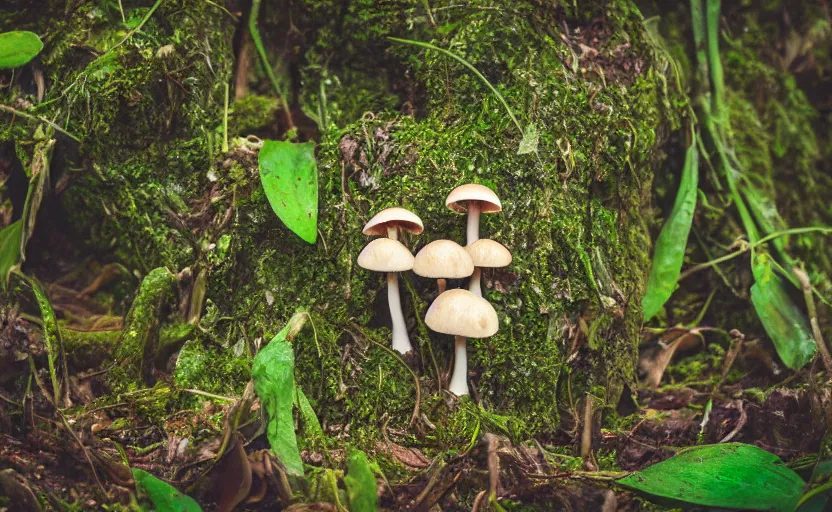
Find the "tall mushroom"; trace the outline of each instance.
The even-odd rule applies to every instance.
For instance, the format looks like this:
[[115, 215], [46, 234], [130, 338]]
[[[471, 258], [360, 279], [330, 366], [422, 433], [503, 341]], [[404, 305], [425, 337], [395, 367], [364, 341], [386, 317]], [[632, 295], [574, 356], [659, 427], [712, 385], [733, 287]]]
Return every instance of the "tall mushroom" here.
[[502, 208], [500, 200], [492, 190], [482, 185], [476, 184], [465, 184], [456, 188], [450, 193], [446, 199], [446, 206], [455, 211], [468, 213], [467, 222], [467, 228], [466, 245], [470, 245], [479, 239], [479, 222], [481, 213], [489, 213], [500, 212]]
[[471, 276], [474, 271], [474, 263], [467, 250], [455, 242], [448, 240], [436, 240], [423, 247], [416, 255], [413, 270], [419, 276], [437, 279], [438, 288], [440, 294], [445, 291], [446, 279], [458, 279]]
[[482, 296], [481, 283], [481, 268], [496, 268], [508, 266], [512, 260], [512, 256], [509, 250], [501, 244], [493, 240], [487, 239], [481, 239], [466, 247], [466, 250], [471, 257], [475, 266], [469, 284], [469, 290], [478, 296]]
[[443, 293], [430, 305], [425, 318], [425, 323], [434, 331], [455, 336], [455, 354], [453, 374], [448, 389], [458, 397], [469, 393], [467, 381], [467, 359], [466, 338], [482, 338], [490, 336], [496, 333], [499, 325], [497, 313], [488, 301], [466, 290], [454, 289]]
[[395, 207], [385, 209], [377, 213], [364, 227], [363, 234], [368, 235], [382, 235], [394, 240], [398, 240], [398, 230], [401, 229], [416, 234], [422, 233], [423, 229], [423, 224], [420, 218], [415, 214], [406, 209], [399, 207]]
[[388, 299], [392, 323], [392, 348], [403, 354], [410, 352], [412, 348], [407, 332], [400, 300], [397, 272], [413, 269], [414, 257], [406, 247], [396, 240], [388, 238], [379, 238], [370, 242], [360, 253], [357, 260], [358, 265], [369, 270], [387, 273]]

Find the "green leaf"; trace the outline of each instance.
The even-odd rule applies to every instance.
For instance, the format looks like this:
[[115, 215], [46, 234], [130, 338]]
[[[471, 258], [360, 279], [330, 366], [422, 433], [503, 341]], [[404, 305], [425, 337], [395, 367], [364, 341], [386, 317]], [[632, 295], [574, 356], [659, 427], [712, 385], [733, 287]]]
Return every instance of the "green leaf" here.
[[523, 136], [520, 142], [517, 154], [528, 154], [537, 152], [539, 139], [539, 134], [534, 123], [530, 123], [523, 131]]
[[350, 512], [377, 512], [379, 508], [377, 494], [377, 484], [367, 457], [365, 453], [357, 449], [349, 448], [347, 458], [347, 473], [343, 480], [346, 487], [349, 501], [349, 508]]
[[681, 506], [692, 505], [730, 509], [792, 512], [801, 496], [805, 482], [776, 456], [755, 446], [739, 443], [698, 446], [679, 451], [674, 457], [618, 480], [619, 485], [645, 494], [651, 501], [670, 506]]
[[324, 440], [325, 436], [320, 423], [308, 399], [300, 387], [297, 387], [297, 406], [301, 416], [306, 434], [310, 437], [320, 440]]
[[[743, 194], [750, 210], [763, 235], [768, 235], [780, 231], [785, 231], [788, 227], [783, 219], [777, 210], [775, 202], [758, 189], [749, 183], [745, 183], [741, 188]], [[789, 236], [781, 236], [769, 241], [775, 250], [776, 254], [789, 270], [797, 264], [795, 262], [786, 251], [786, 247], [788, 243]]]
[[295, 392], [293, 345], [285, 340], [295, 324], [291, 321], [258, 353], [253, 362], [252, 371], [256, 391], [267, 419], [267, 437], [272, 450], [285, 467], [288, 474], [302, 476], [304, 472], [303, 465], [298, 448], [292, 412]]
[[812, 333], [805, 315], [792, 300], [786, 291], [784, 281], [773, 272], [772, 266], [768, 255], [764, 253], [757, 253], [753, 256], [752, 265], [755, 283], [751, 288], [751, 297], [752, 303], [760, 319], [780, 358], [787, 367], [794, 370], [799, 369], [813, 358], [816, 346]]
[[140, 469], [133, 468], [132, 471], [137, 490], [146, 495], [153, 504], [157, 512], [202, 512], [201, 507], [190, 497], [180, 492], [172, 486], [158, 479], [152, 475]]
[[650, 276], [642, 303], [645, 322], [660, 311], [672, 294], [677, 285], [684, 259], [686, 246], [692, 223], [697, 201], [699, 157], [695, 133], [693, 139], [687, 151], [680, 184], [671, 214], [665, 223], [656, 243]]
[[27, 63], [39, 54], [43, 47], [43, 43], [36, 33], [25, 31], [13, 31], [11, 32], [0, 33], [0, 69], [6, 69], [19, 67]]
[[41, 204], [50, 186], [51, 176], [51, 157], [56, 140], [50, 138], [40, 141], [36, 144], [31, 165], [31, 176], [25, 201], [22, 218], [23, 222], [23, 228], [21, 240], [21, 257], [25, 262], [26, 246], [33, 235]]
[[21, 260], [21, 247], [23, 224], [22, 220], [17, 220], [0, 231], [0, 289], [6, 289], [8, 282], [8, 277], [11, 270], [19, 264]]
[[317, 235], [318, 197], [318, 175], [313, 142], [298, 144], [281, 141], [265, 140], [258, 157], [261, 179], [266, 195], [273, 210], [285, 225], [308, 243], [315, 243]]

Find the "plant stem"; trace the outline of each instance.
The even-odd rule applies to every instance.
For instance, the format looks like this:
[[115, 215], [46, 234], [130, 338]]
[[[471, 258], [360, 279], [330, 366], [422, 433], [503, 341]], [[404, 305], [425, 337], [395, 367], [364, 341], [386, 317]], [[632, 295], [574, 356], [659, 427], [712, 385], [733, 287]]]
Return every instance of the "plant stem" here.
[[461, 57], [445, 49], [441, 48], [429, 43], [393, 37], [387, 37], [388, 40], [399, 43], [417, 46], [437, 51], [458, 61], [475, 74], [495, 95], [502, 104], [510, 118], [522, 135], [524, 130], [504, 98], [501, 94], [487, 79], [487, 78], [472, 65]]
[[827, 234], [832, 232], [832, 227], [803, 227], [774, 232], [739, 250], [729, 254], [694, 266], [688, 269], [680, 275], [679, 280], [680, 281], [697, 272], [730, 260], [745, 253], [749, 250], [768, 242], [778, 237], [796, 234], [803, 234], [813, 232], [818, 232]]
[[81, 139], [65, 130], [53, 122], [40, 116], [35, 116], [5, 105], [0, 105], [0, 110], [6, 111], [14, 115], [18, 115], [33, 121], [37, 121], [45, 123], [54, 129], [81, 144]]
[[267, 54], [258, 30], [257, 23], [260, 8], [261, 0], [252, 0], [252, 3], [248, 26], [249, 31], [268, 78], [274, 90], [277, 95], [286, 114], [289, 122], [289, 128], [294, 127], [286, 97], [286, 91], [283, 91], [279, 81], [270, 63], [269, 63]]
[[792, 270], [801, 285], [807, 307], [808, 315], [814, 338], [822, 359], [827, 374], [827, 378], [832, 378], [832, 358], [826, 345], [821, 331], [818, 324], [816, 307], [812, 292], [812, 288], [808, 276], [805, 271], [797, 267]]
[[224, 105], [223, 128], [223, 137], [222, 152], [226, 154], [229, 150], [228, 141], [228, 116], [229, 94], [229, 88], [228, 83], [225, 83], [224, 92]]

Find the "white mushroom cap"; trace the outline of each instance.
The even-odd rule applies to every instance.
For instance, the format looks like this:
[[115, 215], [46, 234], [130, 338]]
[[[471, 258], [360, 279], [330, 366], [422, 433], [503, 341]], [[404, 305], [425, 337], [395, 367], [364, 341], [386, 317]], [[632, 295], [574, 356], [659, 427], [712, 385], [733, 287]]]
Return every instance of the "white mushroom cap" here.
[[452, 289], [441, 294], [430, 306], [425, 317], [425, 323], [434, 331], [446, 334], [475, 338], [482, 338], [490, 336], [497, 332], [499, 323], [496, 311], [488, 301], [475, 295], [467, 290], [459, 289]]
[[385, 209], [377, 213], [363, 228], [363, 234], [368, 235], [387, 235], [387, 227], [391, 225], [415, 234], [423, 233], [423, 224], [420, 218], [415, 214], [406, 209], [399, 207], [394, 207]]
[[399, 272], [409, 270], [413, 268], [414, 258], [410, 251], [404, 245], [397, 241], [389, 238], [379, 238], [370, 242], [360, 253], [357, 260], [358, 265], [369, 270], [381, 272]]
[[477, 184], [465, 184], [456, 188], [450, 193], [446, 199], [446, 206], [455, 211], [460, 212], [466, 212], [467, 210], [469, 201], [479, 201], [481, 206], [481, 213], [489, 213], [500, 212], [502, 208], [500, 200], [496, 194], [489, 188], [485, 186]]
[[509, 250], [501, 244], [493, 240], [487, 239], [481, 239], [467, 246], [466, 250], [471, 257], [475, 266], [480, 267], [492, 268], [508, 266], [512, 261], [512, 256]]
[[436, 240], [423, 247], [416, 255], [413, 269], [414, 273], [423, 277], [434, 278], [456, 279], [470, 276], [474, 270], [474, 263], [465, 248], [450, 240]]

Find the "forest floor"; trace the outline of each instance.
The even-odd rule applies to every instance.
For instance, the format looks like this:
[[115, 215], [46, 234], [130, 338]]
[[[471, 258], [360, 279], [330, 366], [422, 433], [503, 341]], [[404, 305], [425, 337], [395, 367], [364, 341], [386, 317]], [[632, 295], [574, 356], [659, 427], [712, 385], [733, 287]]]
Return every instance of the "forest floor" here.
[[[813, 412], [828, 409], [829, 397], [812, 378], [818, 366], [795, 373], [781, 371], [770, 350], [734, 331], [729, 349], [715, 343], [706, 345], [699, 329], [646, 330], [640, 364], [644, 379], [634, 402], [620, 404], [618, 425], [587, 433], [579, 426], [558, 436], [512, 444], [508, 439], [488, 433], [465, 451], [433, 462], [416, 447], [405, 447], [390, 440], [377, 444], [378, 450], [392, 455], [408, 469], [409, 477], [392, 486], [384, 482], [378, 488], [380, 505], [387, 510], [471, 510], [458, 486], [481, 482], [473, 510], [489, 510], [487, 494], [490, 490], [507, 511], [514, 504], [534, 505], [533, 510], [637, 510], [653, 506], [614, 485], [612, 479], [623, 472], [639, 470], [671, 457], [680, 447], [729, 442], [751, 443], [777, 455], [798, 472], [813, 468], [826, 430], [826, 418]], [[85, 362], [74, 359], [69, 365], [69, 397], [75, 406], [58, 411], [46, 385], [37, 378], [19, 396], [0, 395], [0, 467], [5, 468], [0, 479], [8, 495], [18, 497], [17, 510], [41, 510], [37, 505], [24, 506], [40, 495], [57, 510], [93, 510], [106, 505], [131, 511], [135, 505], [128, 466], [159, 475], [171, 475], [170, 484], [197, 497], [207, 509], [230, 510], [229, 504], [246, 501], [245, 510], [270, 510], [287, 490], [276, 459], [268, 452], [259, 420], [239, 428], [251, 442], [243, 448], [227, 420], [245, 399], [207, 396], [198, 409], [185, 408], [158, 421], [147, 421], [158, 395], [170, 393], [171, 376], [160, 372], [156, 387], [122, 393], [116, 402], [106, 397], [106, 369], [81, 371]], [[122, 328], [120, 319], [104, 315], [105, 309], [88, 298], [96, 282], [63, 278], [44, 285], [59, 316], [68, 313], [99, 330]], [[34, 319], [17, 311], [5, 311], [2, 326], [4, 347], [26, 353], [41, 345], [41, 329]], [[322, 465], [326, 459], [342, 460], [345, 454], [336, 450], [328, 454], [309, 451], [302, 454], [306, 464]], [[291, 510], [339, 510], [333, 504], [299, 505]], [[249, 405], [253, 412], [260, 406], [256, 400]]]

